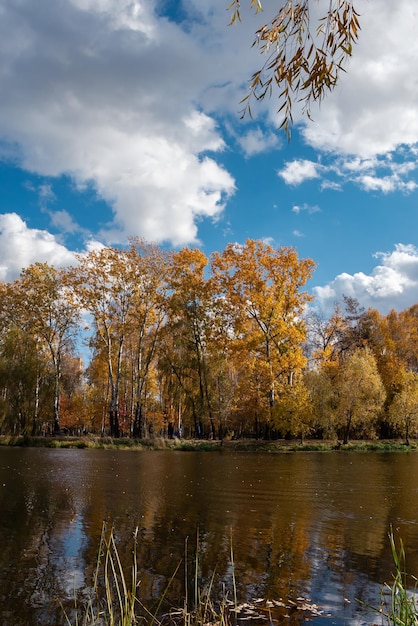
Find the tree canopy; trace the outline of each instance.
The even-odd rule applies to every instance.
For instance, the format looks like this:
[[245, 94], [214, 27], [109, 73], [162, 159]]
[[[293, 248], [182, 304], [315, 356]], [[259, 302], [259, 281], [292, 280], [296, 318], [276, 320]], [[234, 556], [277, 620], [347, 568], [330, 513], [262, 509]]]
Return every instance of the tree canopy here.
[[[73, 268], [59, 269], [39, 263], [24, 269], [16, 281], [0, 284], [0, 434], [96, 433], [141, 438], [157, 436], [211, 438], [321, 438], [348, 443], [351, 439], [402, 437], [407, 444], [418, 436], [418, 305], [384, 316], [374, 309], [364, 310], [354, 298], [345, 297], [327, 317], [310, 306], [312, 299], [307, 286], [315, 266], [311, 259], [299, 259], [295, 248], [274, 248], [262, 241], [248, 239], [243, 245], [231, 244], [207, 257], [201, 249], [162, 250], [158, 245], [134, 238], [127, 247], [100, 249], [81, 256]], [[85, 345], [85, 370], [79, 353], [82, 338]]]

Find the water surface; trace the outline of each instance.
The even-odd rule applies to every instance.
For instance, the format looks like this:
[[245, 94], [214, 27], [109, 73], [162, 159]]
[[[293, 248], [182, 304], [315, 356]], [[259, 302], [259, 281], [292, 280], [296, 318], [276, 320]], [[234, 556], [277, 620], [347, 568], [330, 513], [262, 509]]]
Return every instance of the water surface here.
[[202, 580], [216, 573], [216, 581], [231, 587], [231, 537], [235, 572], [240, 599], [263, 597], [290, 599], [304, 597], [320, 605], [325, 614], [317, 623], [369, 623], [374, 620], [357, 600], [369, 604], [376, 604], [382, 583], [391, 579], [392, 565], [388, 535], [391, 526], [402, 536], [408, 555], [408, 569], [418, 573], [418, 453], [335, 452], [274, 454], [260, 453], [80, 450], [0, 448], [0, 623], [4, 626], [60, 624], [62, 613], [55, 600], [73, 596], [73, 591], [91, 583], [103, 520], [113, 524], [122, 556], [129, 563], [134, 528], [139, 528], [138, 554], [141, 567], [140, 598], [151, 603], [158, 598], [179, 562], [183, 561], [169, 594], [170, 603], [180, 602], [184, 592], [184, 566], [192, 570], [198, 540]]

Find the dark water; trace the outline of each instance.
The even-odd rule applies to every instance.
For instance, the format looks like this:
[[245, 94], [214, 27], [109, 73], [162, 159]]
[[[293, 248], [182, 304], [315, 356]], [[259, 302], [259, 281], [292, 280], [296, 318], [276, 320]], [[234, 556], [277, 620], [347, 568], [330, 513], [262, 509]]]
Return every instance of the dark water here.
[[140, 597], [151, 603], [161, 595], [180, 560], [184, 560], [168, 595], [168, 602], [179, 603], [184, 592], [184, 561], [192, 570], [198, 536], [202, 580], [216, 573], [216, 582], [231, 586], [231, 535], [238, 594], [242, 600], [260, 597], [292, 599], [302, 596], [323, 607], [324, 617], [313, 620], [317, 623], [359, 624], [377, 622], [355, 598], [367, 604], [376, 604], [382, 584], [390, 581], [393, 568], [387, 531], [393, 526], [405, 543], [409, 571], [418, 573], [418, 453], [324, 453], [264, 454], [213, 452], [139, 452], [127, 451], [0, 448], [0, 625], [5, 626], [62, 624], [62, 613], [57, 603], [91, 582], [103, 519], [114, 525], [122, 558], [129, 558], [135, 526], [139, 528], [138, 554], [141, 567]]

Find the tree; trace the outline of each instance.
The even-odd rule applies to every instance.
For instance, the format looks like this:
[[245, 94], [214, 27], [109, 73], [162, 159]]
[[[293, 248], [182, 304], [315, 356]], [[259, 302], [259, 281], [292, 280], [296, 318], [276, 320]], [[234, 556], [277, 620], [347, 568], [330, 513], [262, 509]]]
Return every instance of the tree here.
[[[95, 333], [91, 340], [91, 346], [94, 350], [93, 361], [87, 370], [92, 394], [98, 406], [108, 405], [110, 435], [118, 438], [123, 430], [136, 437], [144, 436], [145, 404], [149, 379], [158, 339], [164, 317], [163, 298], [166, 282], [168, 255], [157, 246], [134, 237], [127, 249], [104, 248], [79, 257], [79, 264], [71, 270], [73, 287], [81, 305], [93, 318]], [[122, 403], [124, 424], [120, 421]], [[103, 377], [104, 367], [107, 371], [107, 379]]]
[[167, 321], [165, 330], [164, 359], [168, 368], [167, 373], [174, 375], [174, 379], [181, 388], [191, 409], [195, 433], [201, 433], [203, 423], [208, 419], [212, 438], [217, 437], [212, 404], [212, 392], [210, 382], [210, 369], [208, 365], [208, 354], [211, 346], [213, 314], [214, 308], [210, 282], [205, 277], [205, 270], [209, 262], [204, 253], [197, 249], [184, 248], [172, 255], [168, 279], [169, 290], [166, 303]]
[[164, 307], [164, 300], [167, 283], [167, 275], [169, 271], [169, 260], [171, 256], [163, 251], [156, 245], [147, 243], [140, 239], [132, 239], [127, 255], [133, 266], [137, 268], [138, 279], [135, 291], [135, 305], [132, 312], [131, 321], [127, 339], [131, 353], [132, 393], [134, 401], [133, 416], [131, 427], [132, 436], [137, 437], [145, 436], [145, 403], [153, 361], [156, 352], [165, 314]]
[[309, 360], [313, 365], [318, 364], [323, 364], [327, 362], [332, 362], [338, 359], [341, 337], [345, 332], [347, 325], [342, 313], [339, 305], [337, 303], [331, 316], [326, 315], [325, 312], [316, 309], [312, 309], [308, 311], [305, 317], [307, 328], [307, 340], [305, 344], [305, 351]]
[[276, 404], [274, 415], [276, 424], [283, 434], [298, 437], [303, 445], [304, 439], [313, 429], [313, 407], [308, 388], [305, 384], [301, 375], [299, 379], [295, 381], [285, 389]]
[[373, 426], [383, 406], [386, 394], [377, 367], [376, 361], [370, 350], [366, 348], [358, 348], [341, 363], [333, 388], [336, 395], [335, 412], [336, 423], [343, 434], [343, 444], [348, 443], [352, 429], [356, 427], [363, 432], [368, 432]]
[[292, 386], [296, 376], [306, 362], [302, 349], [306, 336], [306, 329], [302, 315], [305, 306], [311, 299], [307, 292], [300, 291], [312, 274], [314, 263], [310, 259], [300, 260], [293, 248], [276, 249], [260, 241], [248, 239], [244, 245], [229, 244], [221, 254], [215, 253], [212, 258], [213, 279], [218, 297], [222, 299], [231, 327], [230, 332], [237, 350], [242, 352], [242, 362], [257, 362], [253, 372], [257, 377], [257, 384], [262, 389], [263, 411], [266, 421], [266, 435], [273, 424], [273, 411], [277, 395], [288, 385]]
[[79, 264], [70, 271], [73, 288], [83, 308], [90, 313], [93, 318], [96, 331], [93, 341], [97, 354], [105, 359], [107, 366], [108, 383], [110, 391], [109, 408], [109, 423], [110, 437], [120, 437], [119, 410], [123, 353], [127, 334], [130, 328], [141, 284], [141, 273], [136, 263], [126, 251], [109, 247], [89, 252], [86, 256], [79, 256]]
[[0, 389], [1, 393], [0, 410], [0, 426], [2, 425], [5, 431], [15, 434], [38, 434], [41, 429], [41, 423], [48, 421], [49, 417], [46, 407], [51, 405], [51, 391], [50, 376], [48, 376], [48, 354], [33, 334], [12, 323], [0, 339]]
[[418, 374], [407, 370], [401, 370], [398, 376], [399, 384], [398, 390], [395, 394], [389, 409], [389, 422], [392, 426], [400, 428], [403, 431], [405, 439], [405, 444], [409, 446], [410, 442], [410, 437], [413, 429], [417, 430], [418, 424]]
[[68, 289], [66, 272], [55, 268], [45, 263], [36, 263], [23, 270], [20, 279], [9, 285], [10, 302], [9, 313], [14, 320], [14, 324], [25, 334], [30, 334], [37, 345], [37, 351], [45, 350], [49, 352], [53, 384], [53, 432], [60, 432], [60, 398], [62, 367], [62, 361], [64, 354], [70, 352], [73, 346], [73, 342], [79, 319], [79, 310]]
[[399, 390], [399, 373], [405, 370], [418, 373], [418, 307], [415, 305], [399, 313], [391, 309], [388, 315], [384, 316], [374, 309], [369, 309], [363, 316], [361, 324], [362, 328], [363, 343], [367, 343], [375, 355], [379, 371], [387, 393], [387, 406], [391, 403], [394, 393]]
[[337, 400], [333, 385], [333, 374], [334, 367], [324, 363], [322, 366], [316, 369], [308, 369], [305, 373], [304, 382], [309, 394], [312, 414], [312, 425], [315, 430], [317, 436], [327, 439], [335, 436], [335, 409]]
[[[244, 105], [243, 114], [251, 114], [251, 102], [262, 100], [277, 89], [279, 104], [278, 111], [283, 117], [281, 126], [289, 136], [293, 118], [292, 110], [294, 101], [302, 101], [303, 111], [310, 119], [311, 106], [313, 102], [322, 100], [326, 93], [333, 90], [358, 38], [360, 26], [353, 0], [329, 0], [326, 12], [318, 17], [313, 16], [313, 0], [285, 0], [274, 17], [257, 30], [253, 46], [258, 47], [261, 53], [267, 55], [262, 67], [252, 75], [248, 92], [243, 101]], [[233, 0], [228, 8], [232, 11], [231, 24], [241, 19], [240, 0]], [[251, 6], [257, 13], [263, 10], [261, 0], [251, 0]]]

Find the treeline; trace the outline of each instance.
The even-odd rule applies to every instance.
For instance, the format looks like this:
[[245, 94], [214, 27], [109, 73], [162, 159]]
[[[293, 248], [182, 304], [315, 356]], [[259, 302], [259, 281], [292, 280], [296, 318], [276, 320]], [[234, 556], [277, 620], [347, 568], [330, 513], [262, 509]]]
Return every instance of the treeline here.
[[[418, 344], [417, 309], [382, 316], [375, 310], [362, 311], [356, 302], [346, 298], [329, 318], [307, 310], [312, 298], [304, 288], [315, 267], [311, 259], [300, 259], [293, 248], [275, 249], [260, 241], [249, 240], [243, 245], [228, 244], [224, 250], [208, 258], [200, 249], [166, 250], [137, 238], [124, 249], [107, 247], [79, 256], [76, 266], [64, 269], [38, 263], [23, 270], [18, 280], [0, 284], [0, 433], [9, 434], [98, 433], [139, 438], [154, 436], [213, 437], [337, 437], [346, 442], [351, 437], [415, 436], [418, 407]], [[91, 355], [86, 369], [78, 355], [81, 340]]]

